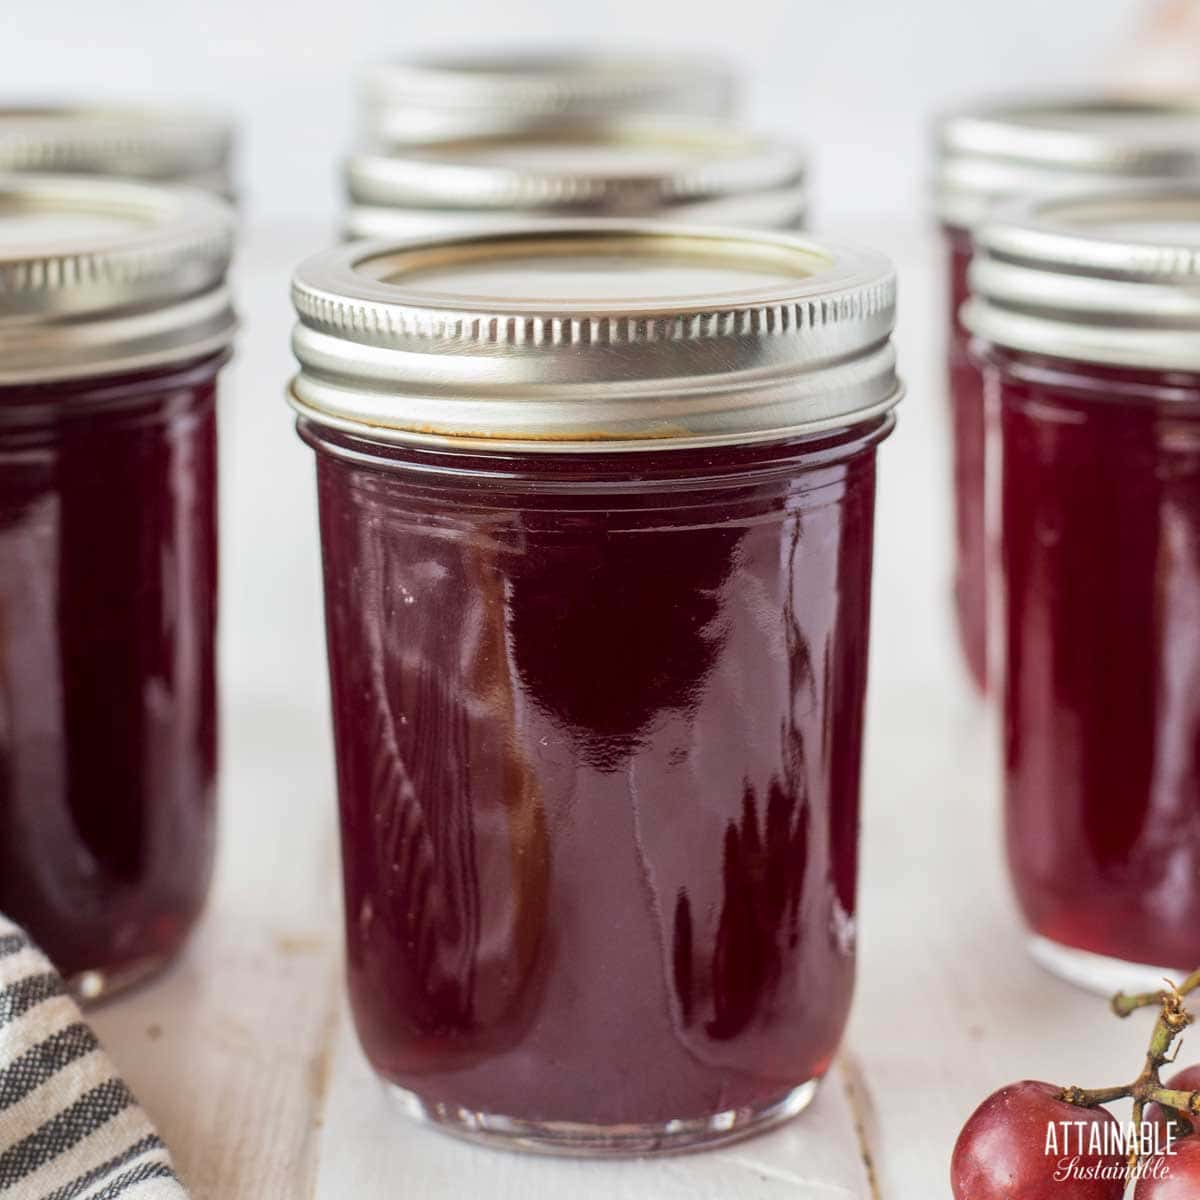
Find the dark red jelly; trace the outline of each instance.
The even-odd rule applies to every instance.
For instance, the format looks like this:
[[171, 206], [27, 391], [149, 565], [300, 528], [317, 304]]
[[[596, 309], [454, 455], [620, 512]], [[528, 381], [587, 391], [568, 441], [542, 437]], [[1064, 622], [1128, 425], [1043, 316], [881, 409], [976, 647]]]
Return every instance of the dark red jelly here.
[[1026, 920], [1035, 933], [1062, 945], [1141, 964], [1183, 970], [1200, 962], [1200, 375], [1102, 367], [990, 349], [998, 389], [1004, 626], [1003, 693], [1007, 845], [1012, 877]]
[[615, 453], [479, 454], [391, 448], [302, 420], [302, 433], [316, 447], [343, 848], [350, 993], [360, 1038], [375, 1069], [427, 1105], [539, 1123], [658, 1127], [736, 1110], [761, 1111], [827, 1071], [846, 1018], [854, 973], [856, 852], [872, 544], [875, 445], [891, 426], [890, 416], [835, 434], [762, 447]]
[[146, 974], [177, 951], [202, 907], [213, 861], [216, 751], [215, 645], [217, 563], [214, 381], [224, 354], [189, 364], [119, 377], [0, 387], [0, 911], [26, 927], [65, 974], [79, 978], [87, 995]]
[[967, 277], [972, 251], [972, 238], [967, 231], [950, 226], [942, 226], [948, 270], [947, 374], [952, 440], [954, 515], [954, 601], [960, 643], [970, 675], [981, 690], [987, 689], [987, 587], [984, 465], [985, 461], [985, 421], [981, 370], [969, 354], [970, 335], [961, 322], [960, 311], [969, 294]]

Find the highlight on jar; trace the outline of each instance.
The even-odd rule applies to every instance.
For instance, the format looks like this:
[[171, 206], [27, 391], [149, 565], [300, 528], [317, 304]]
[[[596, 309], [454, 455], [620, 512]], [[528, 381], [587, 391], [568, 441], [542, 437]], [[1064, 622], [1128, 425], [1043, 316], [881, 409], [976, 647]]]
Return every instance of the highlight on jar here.
[[1200, 831], [1194, 818], [1200, 786], [1200, 693], [1200, 380], [1200, 189], [1136, 189], [1020, 205], [995, 216], [978, 229], [964, 321], [983, 375], [995, 474], [990, 478], [996, 546], [992, 575], [997, 643], [995, 690], [1003, 727], [1004, 812], [1009, 871], [1037, 960], [1062, 977], [1107, 993], [1123, 987], [1153, 988], [1200, 962]]
[[894, 272], [882, 255], [787, 234], [610, 222], [341, 246], [306, 260], [293, 277], [298, 372], [289, 391], [300, 435], [315, 449], [342, 845], [348, 985], [360, 1043], [406, 1114], [482, 1142], [555, 1153], [638, 1154], [714, 1145], [789, 1118], [808, 1105], [841, 1040], [854, 980], [860, 779], [873, 543], [876, 446], [889, 434], [901, 388], [894, 363]]
[[979, 102], [942, 115], [935, 124], [935, 203], [945, 257], [946, 375], [952, 446], [954, 537], [953, 595], [961, 650], [969, 675], [980, 691], [987, 691], [989, 674], [989, 634], [987, 564], [996, 536], [986, 525], [984, 404], [982, 377], [968, 350], [969, 336], [959, 314], [970, 293], [968, 270], [973, 248], [973, 232], [999, 206], [1016, 201], [1098, 190], [1132, 184], [1200, 182], [1200, 103], [1187, 99], [1099, 95]]
[[215, 393], [236, 327], [226, 278], [234, 223], [229, 206], [206, 194], [104, 178], [26, 173], [0, 176], [0, 689], [4, 718], [0, 733], [0, 911], [36, 940], [83, 999], [95, 999], [148, 977], [177, 955], [203, 907], [213, 866], [217, 753], [215, 639], [217, 550]]

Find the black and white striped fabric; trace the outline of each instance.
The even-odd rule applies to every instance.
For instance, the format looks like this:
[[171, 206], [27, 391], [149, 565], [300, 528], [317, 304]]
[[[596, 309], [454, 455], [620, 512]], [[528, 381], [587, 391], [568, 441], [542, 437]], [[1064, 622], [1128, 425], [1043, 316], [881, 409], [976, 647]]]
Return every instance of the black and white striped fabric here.
[[186, 1200], [165, 1147], [124, 1082], [118, 1076], [51, 964], [17, 927], [0, 916], [0, 1200]]

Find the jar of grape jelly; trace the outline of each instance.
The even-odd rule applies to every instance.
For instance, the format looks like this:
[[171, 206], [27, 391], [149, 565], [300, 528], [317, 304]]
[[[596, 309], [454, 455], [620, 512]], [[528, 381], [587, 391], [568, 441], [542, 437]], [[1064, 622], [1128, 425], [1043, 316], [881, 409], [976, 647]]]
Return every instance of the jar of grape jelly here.
[[395, 145], [571, 128], [600, 127], [629, 120], [664, 122], [728, 118], [734, 106], [735, 88], [732, 73], [724, 62], [699, 55], [604, 53], [568, 50], [463, 54], [373, 63], [363, 77], [361, 95], [361, 130], [369, 142]]
[[112, 176], [197, 187], [228, 198], [233, 195], [232, 162], [234, 138], [232, 124], [224, 117], [204, 111], [110, 105], [0, 106], [0, 172], [31, 171]]
[[387, 147], [358, 152], [347, 162], [346, 183], [350, 205], [345, 225], [348, 237], [398, 238], [465, 232], [499, 216], [511, 222], [537, 223], [557, 217], [637, 217], [774, 229], [797, 229], [803, 224], [806, 202], [806, 161], [800, 148], [707, 125], [671, 127], [633, 126], [464, 139], [404, 148]]
[[1147, 183], [1200, 179], [1200, 106], [1165, 101], [1086, 97], [984, 104], [949, 114], [938, 123], [937, 205], [947, 262], [947, 373], [953, 448], [955, 537], [954, 600], [961, 644], [971, 677], [981, 689], [986, 688], [988, 659], [986, 562], [988, 539], [984, 521], [984, 420], [980, 373], [968, 352], [969, 337], [958, 316], [968, 295], [967, 272], [972, 250], [971, 231], [999, 202], [1084, 191], [1130, 181]]
[[26, 927], [85, 998], [94, 998], [145, 977], [179, 951], [204, 902], [213, 857], [216, 738], [214, 639], [216, 608], [215, 386], [235, 328], [226, 277], [233, 225], [226, 205], [199, 192], [93, 178], [27, 174], [0, 177], [0, 911]]
[[1200, 192], [1154, 191], [1042, 202], [987, 223], [979, 230], [964, 323], [977, 336], [996, 462], [988, 464], [997, 532], [997, 689], [1003, 714], [1006, 832], [1011, 875], [1038, 960], [1059, 974], [1106, 992], [1172, 977], [1200, 960]]
[[834, 1057], [850, 1002], [854, 962], [858, 803], [872, 549], [875, 452], [899, 395], [892, 345], [894, 274], [882, 257], [792, 237], [631, 222], [346, 246], [310, 259], [295, 276], [298, 429], [316, 452], [342, 835], [350, 996], [363, 1048], [411, 1113], [465, 1135], [527, 1149], [598, 1154], [671, 1150], [735, 1137], [801, 1110]]

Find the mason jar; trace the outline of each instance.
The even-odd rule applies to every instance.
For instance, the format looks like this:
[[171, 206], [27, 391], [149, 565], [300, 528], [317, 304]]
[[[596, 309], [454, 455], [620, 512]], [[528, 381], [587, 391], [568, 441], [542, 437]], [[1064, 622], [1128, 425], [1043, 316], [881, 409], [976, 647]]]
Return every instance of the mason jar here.
[[369, 142], [395, 145], [571, 128], [600, 127], [629, 120], [664, 122], [729, 118], [735, 105], [736, 89], [731, 69], [721, 60], [700, 55], [656, 53], [650, 54], [566, 49], [465, 53], [387, 60], [372, 64], [361, 78], [360, 131]]
[[858, 818], [877, 445], [890, 431], [899, 390], [892, 346], [894, 272], [880, 255], [781, 234], [609, 222], [344, 246], [307, 260], [293, 279], [299, 372], [290, 391], [301, 435], [316, 452], [343, 857], [349, 994], [363, 1049], [409, 1113], [474, 1138], [537, 1150], [594, 1154], [667, 1151], [730, 1139], [800, 1111], [833, 1061], [850, 1003], [855, 958]]
[[232, 123], [223, 116], [209, 111], [112, 104], [82, 105], [48, 105], [0, 106], [0, 172], [34, 171], [108, 176], [197, 187], [230, 199], [234, 193], [233, 170], [234, 133]]
[[985, 527], [985, 442], [981, 376], [968, 350], [969, 336], [958, 315], [969, 293], [967, 274], [972, 252], [972, 231], [998, 204], [1134, 183], [1169, 182], [1200, 178], [1200, 106], [1172, 101], [1093, 96], [1076, 98], [1032, 99], [980, 104], [944, 115], [937, 124], [936, 202], [946, 263], [946, 354], [954, 487], [954, 605], [963, 655], [972, 679], [981, 690], [986, 689], [988, 669], [987, 570], [989, 535]]
[[0, 177], [0, 911], [26, 928], [85, 999], [97, 997], [145, 977], [177, 954], [203, 906], [213, 859], [216, 755], [216, 385], [236, 324], [226, 283], [233, 221], [225, 204], [203, 193], [94, 178], [26, 174]]
[[799, 147], [706, 124], [666, 127], [630, 124], [598, 129], [515, 134], [440, 142], [405, 148], [387, 147], [362, 150], [348, 158], [345, 180], [348, 204], [344, 231], [349, 238], [393, 238], [462, 233], [494, 219], [533, 224], [564, 217], [619, 217], [724, 224], [767, 229], [799, 229], [804, 222], [807, 201], [806, 156]]
[[1003, 715], [1005, 814], [1009, 870], [1038, 960], [1059, 974], [1110, 994], [1119, 987], [1157, 987], [1200, 959], [1200, 191], [1159, 190], [1040, 202], [999, 216], [980, 229], [964, 321], [976, 338], [997, 461], [988, 464], [998, 542], [996, 565], [997, 698]]

